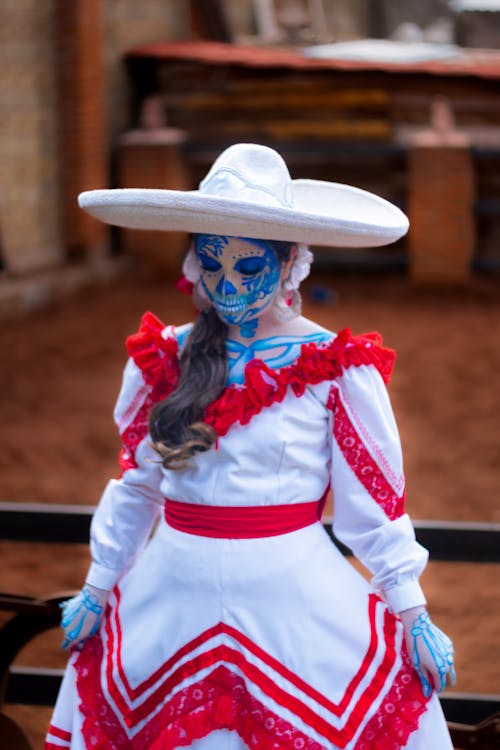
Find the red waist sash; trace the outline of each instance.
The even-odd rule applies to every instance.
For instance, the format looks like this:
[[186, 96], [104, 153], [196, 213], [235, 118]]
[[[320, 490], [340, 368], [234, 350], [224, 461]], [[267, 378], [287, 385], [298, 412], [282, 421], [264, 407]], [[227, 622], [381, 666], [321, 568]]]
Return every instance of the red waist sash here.
[[324, 503], [323, 498], [319, 501], [302, 503], [267, 506], [217, 506], [180, 502], [169, 499], [165, 500], [164, 513], [167, 524], [177, 530], [194, 535], [219, 538], [245, 539], [267, 537], [284, 534], [303, 528], [320, 520]]

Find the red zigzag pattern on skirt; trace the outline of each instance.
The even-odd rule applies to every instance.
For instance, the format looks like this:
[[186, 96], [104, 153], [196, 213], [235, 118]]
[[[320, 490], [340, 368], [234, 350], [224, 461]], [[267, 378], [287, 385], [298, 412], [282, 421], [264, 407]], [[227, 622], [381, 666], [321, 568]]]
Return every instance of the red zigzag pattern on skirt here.
[[[81, 701], [80, 709], [84, 715], [83, 732], [87, 748], [95, 750], [167, 750], [185, 746], [217, 729], [235, 730], [249, 746], [261, 750], [325, 750], [325, 748], [267, 708], [248, 691], [244, 679], [230, 670], [226, 665], [219, 665], [206, 677], [179, 691], [151, 718], [132, 740], [128, 738], [102, 690], [100, 678], [103, 649], [101, 639], [97, 636], [88, 640], [77, 659], [78, 689]], [[355, 746], [355, 750], [397, 750], [405, 745], [411, 732], [417, 728], [420, 715], [425, 711], [426, 703], [418, 678], [404, 652], [402, 666], [375, 716], [368, 722]], [[360, 700], [344, 729], [339, 731], [311, 711], [299, 700], [280, 690], [272, 680], [260, 685], [262, 679], [257, 675], [259, 687], [293, 712], [340, 748], [346, 746], [358, 729], [350, 724], [353, 719], [358, 727], [367, 708], [366, 701]], [[206, 638], [204, 634], [185, 646], [138, 688], [131, 689], [119, 662], [120, 677], [131, 699], [143, 693], [177, 661], [214, 634], [209, 632]], [[344, 701], [336, 707], [245, 637], [239, 634], [255, 653], [266, 658], [286, 678], [293, 682], [328, 709], [335, 708], [337, 716], [343, 711]], [[139, 706], [137, 712], [131, 711], [113, 683], [109, 664], [107, 670], [108, 685], [113, 697], [129, 726], [136, 724], [154, 710], [154, 706]], [[246, 665], [243, 656], [226, 647], [223, 654], [214, 649], [193, 660], [194, 673], [223, 659], [234, 661], [240, 669]], [[388, 649], [381, 667], [381, 688], [394, 662], [394, 619], [385, 611], [384, 628]], [[185, 663], [173, 676], [176, 683], [190, 676], [190, 670]], [[157, 705], [175, 685], [164, 684]], [[377, 597], [371, 594], [371, 616], [373, 620]], [[377, 642], [372, 640], [364, 660], [364, 666]], [[347, 692], [351, 694], [357, 685], [354, 679]], [[107, 636], [113, 637], [108, 617]], [[372, 692], [374, 686], [370, 685], [366, 692]], [[256, 674], [249, 674], [250, 683]], [[231, 659], [236, 654], [239, 658]]]

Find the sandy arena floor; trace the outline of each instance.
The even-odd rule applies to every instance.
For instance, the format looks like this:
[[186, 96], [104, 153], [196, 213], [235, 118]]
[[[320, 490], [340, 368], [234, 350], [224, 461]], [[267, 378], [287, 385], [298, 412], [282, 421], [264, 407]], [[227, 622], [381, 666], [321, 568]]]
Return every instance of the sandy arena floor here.
[[[390, 391], [402, 438], [408, 484], [408, 510], [414, 519], [440, 519], [500, 522], [498, 487], [500, 456], [500, 278], [476, 278], [467, 291], [416, 292], [404, 277], [318, 277], [309, 282], [331, 290], [333, 300], [323, 305], [306, 301], [304, 313], [334, 331], [349, 326], [356, 333], [377, 329], [383, 333], [385, 344], [398, 350], [398, 360]], [[0, 468], [0, 500], [95, 504], [108, 477], [115, 475], [118, 446], [111, 415], [125, 360], [123, 339], [137, 328], [141, 313], [149, 308], [165, 321], [177, 324], [191, 318], [191, 302], [167, 284], [129, 278], [86, 292], [23, 320], [4, 323], [1, 339]], [[455, 640], [460, 692], [500, 693], [499, 661], [500, 579], [498, 566], [430, 562], [423, 579], [432, 616]], [[0, 542], [0, 590], [42, 596], [80, 587], [88, 562], [87, 547]], [[66, 656], [59, 650], [60, 634], [52, 631], [31, 644], [19, 657], [18, 663], [63, 667]], [[8, 710], [28, 731], [35, 747], [39, 749], [50, 710], [8, 706]]]

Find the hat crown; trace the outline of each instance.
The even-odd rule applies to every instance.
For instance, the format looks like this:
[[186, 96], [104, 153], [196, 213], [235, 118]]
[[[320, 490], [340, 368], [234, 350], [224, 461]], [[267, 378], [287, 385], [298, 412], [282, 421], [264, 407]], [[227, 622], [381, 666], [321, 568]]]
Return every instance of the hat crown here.
[[294, 204], [291, 178], [286, 164], [280, 155], [271, 148], [254, 144], [236, 144], [228, 148], [218, 157], [198, 188], [203, 195], [227, 198], [264, 205], [292, 208]]

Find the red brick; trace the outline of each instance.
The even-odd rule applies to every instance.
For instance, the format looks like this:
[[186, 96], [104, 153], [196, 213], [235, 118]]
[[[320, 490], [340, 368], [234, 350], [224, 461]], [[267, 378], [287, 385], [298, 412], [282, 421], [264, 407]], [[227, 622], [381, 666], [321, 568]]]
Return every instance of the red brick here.
[[446, 110], [446, 103], [440, 102], [436, 105], [433, 117], [433, 129], [417, 134], [410, 143], [409, 167], [409, 207], [410, 229], [409, 239], [410, 275], [415, 284], [462, 284], [467, 282], [470, 276], [476, 238], [474, 213], [475, 175], [470, 148], [465, 138], [455, 130], [450, 112]]
[[69, 254], [81, 255], [103, 246], [106, 242], [107, 230], [105, 226], [80, 210], [77, 204], [77, 194], [84, 190], [107, 187], [108, 181], [103, 52], [103, 23], [102, 0], [56, 0], [54, 9], [56, 21], [56, 54], [58, 74], [58, 97], [60, 165], [61, 215], [63, 241]]
[[[182, 132], [171, 128], [159, 128], [152, 130], [143, 130], [131, 131], [123, 136], [118, 151], [118, 175], [120, 187], [152, 188], [185, 190], [193, 188], [189, 172], [180, 148], [185, 136]], [[135, 230], [121, 230], [121, 244], [125, 251], [133, 256], [141, 267], [152, 273], [167, 278], [178, 278], [181, 272], [182, 263], [188, 244], [188, 235], [184, 233]]]

